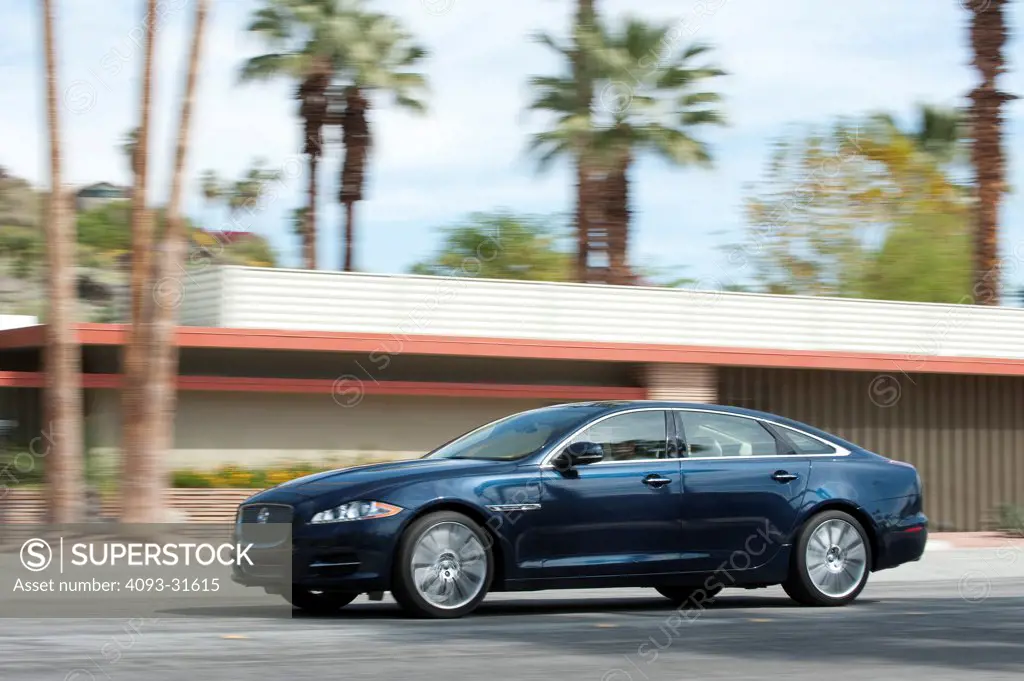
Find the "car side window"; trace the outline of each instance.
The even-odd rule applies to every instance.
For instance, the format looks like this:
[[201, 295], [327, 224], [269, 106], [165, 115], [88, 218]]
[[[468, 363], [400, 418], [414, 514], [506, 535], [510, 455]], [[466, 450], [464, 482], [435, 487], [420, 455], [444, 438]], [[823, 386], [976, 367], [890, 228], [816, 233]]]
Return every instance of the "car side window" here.
[[774, 435], [757, 420], [720, 413], [679, 411], [684, 436], [687, 447], [687, 456], [691, 458], [725, 457], [772, 456], [779, 453], [778, 443]]
[[655, 410], [648, 410], [617, 415], [598, 422], [583, 431], [572, 440], [576, 442], [594, 442], [602, 447], [605, 461], [621, 461], [668, 458], [666, 416], [665, 411]]
[[785, 428], [780, 429], [786, 440], [788, 439], [796, 453], [805, 455], [814, 454], [833, 454], [837, 453], [836, 448], [824, 442], [803, 433]]

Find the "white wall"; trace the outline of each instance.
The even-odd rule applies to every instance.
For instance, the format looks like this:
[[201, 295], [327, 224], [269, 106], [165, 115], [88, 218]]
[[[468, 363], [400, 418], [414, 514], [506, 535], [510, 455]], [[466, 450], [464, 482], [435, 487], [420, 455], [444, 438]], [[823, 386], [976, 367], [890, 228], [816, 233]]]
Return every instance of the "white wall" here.
[[28, 315], [0, 315], [0, 330], [4, 330], [39, 325], [38, 317]]
[[[552, 403], [532, 400], [483, 399], [371, 396], [352, 408], [342, 408], [328, 395], [283, 395], [259, 393], [180, 392], [174, 448], [169, 468], [211, 468], [228, 463], [256, 466], [287, 462], [344, 463], [365, 455], [399, 458], [416, 457], [472, 428], [508, 414]], [[120, 441], [118, 395], [112, 391], [90, 391], [92, 446], [109, 454]]]
[[[225, 267], [220, 278], [210, 276], [191, 282], [184, 299], [185, 319], [200, 318], [224, 327], [385, 333], [400, 338], [408, 334], [756, 348], [763, 349], [874, 352], [913, 356], [925, 355], [1024, 359], [1024, 313], [1022, 309], [820, 298], [635, 287], [482, 280]], [[211, 318], [213, 299], [219, 300], [219, 313]]]

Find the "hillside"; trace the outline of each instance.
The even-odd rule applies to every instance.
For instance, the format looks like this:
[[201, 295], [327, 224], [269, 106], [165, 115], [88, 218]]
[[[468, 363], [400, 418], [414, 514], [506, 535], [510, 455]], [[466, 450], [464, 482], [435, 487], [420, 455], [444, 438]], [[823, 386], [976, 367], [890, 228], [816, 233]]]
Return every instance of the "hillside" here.
[[[42, 222], [46, 193], [33, 188], [26, 180], [9, 174], [0, 166], [0, 313], [33, 315], [43, 319], [46, 312], [45, 276], [45, 255]], [[130, 265], [130, 212], [128, 202], [123, 200], [92, 203], [76, 214], [77, 240], [77, 268], [80, 321], [101, 322], [121, 321], [121, 307], [118, 303], [126, 292]], [[192, 249], [186, 263], [192, 267], [204, 267], [218, 263], [258, 266], [276, 266], [276, 256], [266, 239], [255, 234], [223, 233], [203, 229], [188, 221]], [[162, 213], [158, 212], [158, 230], [162, 228]]]

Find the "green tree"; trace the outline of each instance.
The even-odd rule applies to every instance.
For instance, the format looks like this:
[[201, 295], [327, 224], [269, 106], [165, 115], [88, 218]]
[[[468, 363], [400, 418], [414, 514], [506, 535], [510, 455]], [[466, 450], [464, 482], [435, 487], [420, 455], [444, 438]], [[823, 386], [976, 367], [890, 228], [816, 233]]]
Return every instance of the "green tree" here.
[[77, 217], [78, 243], [101, 252], [126, 251], [131, 250], [131, 205], [126, 202], [112, 202], [87, 211], [80, 212]]
[[364, 198], [366, 170], [373, 139], [367, 114], [375, 95], [389, 97], [397, 108], [421, 114], [426, 111], [424, 96], [427, 90], [426, 78], [413, 70], [420, 66], [427, 53], [395, 19], [386, 15], [362, 12], [358, 16], [360, 35], [334, 63], [335, 81], [333, 98], [341, 113], [336, 117], [341, 127], [344, 155], [340, 177], [338, 198], [343, 207], [344, 218], [342, 266], [343, 271], [352, 271], [354, 262], [355, 204]]
[[441, 229], [443, 244], [434, 256], [413, 266], [410, 271], [416, 274], [502, 279], [548, 281], [568, 281], [572, 273], [572, 256], [564, 247], [556, 232], [545, 219], [500, 212], [471, 214], [463, 223]]
[[263, 4], [254, 12], [248, 30], [259, 35], [273, 52], [253, 57], [242, 67], [241, 78], [243, 82], [285, 77], [297, 82], [296, 98], [300, 101], [299, 114], [304, 126], [303, 152], [308, 158], [307, 228], [304, 232], [303, 258], [306, 269], [316, 269], [316, 234], [317, 166], [324, 149], [323, 130], [329, 118], [328, 90], [334, 75], [334, 66], [352, 45], [361, 42], [361, 28], [358, 11], [361, 5], [357, 0], [263, 0]]
[[[945, 156], [929, 149], [912, 130], [902, 131], [883, 116], [875, 115], [856, 122], [840, 122], [825, 130], [806, 129], [777, 142], [768, 163], [765, 180], [751, 189], [745, 206], [749, 225], [745, 242], [728, 248], [729, 271], [754, 281], [765, 291], [779, 293], [917, 300], [959, 301], [962, 295], [962, 263], [958, 263], [956, 249], [946, 246], [959, 243], [968, 230], [971, 198], [944, 163]], [[938, 239], [948, 242], [941, 245], [927, 242]]]
[[963, 160], [964, 156], [967, 129], [964, 113], [956, 109], [927, 104], [919, 104], [916, 109], [915, 116], [911, 126], [907, 128], [901, 128], [893, 115], [886, 112], [877, 113], [873, 118], [875, 122], [895, 133], [901, 134], [913, 142], [919, 150], [932, 156], [935, 160], [944, 165]]
[[41, 223], [43, 200], [46, 196], [35, 190], [28, 181], [7, 173], [4, 169], [0, 168], [0, 227], [8, 226], [38, 228]]
[[221, 259], [224, 263], [256, 267], [276, 267], [277, 259], [274, 249], [264, 237], [254, 234], [250, 234], [225, 246]]
[[860, 294], [867, 298], [925, 302], [958, 303], [970, 302], [971, 280], [971, 266], [970, 251], [971, 239], [970, 224], [962, 215], [916, 214], [902, 219], [890, 229], [881, 248], [869, 258]]

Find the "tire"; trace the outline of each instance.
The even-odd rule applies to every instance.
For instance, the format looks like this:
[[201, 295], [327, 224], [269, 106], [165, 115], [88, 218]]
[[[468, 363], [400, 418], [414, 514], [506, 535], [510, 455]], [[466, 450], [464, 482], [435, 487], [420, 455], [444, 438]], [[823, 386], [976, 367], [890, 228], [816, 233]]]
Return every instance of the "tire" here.
[[833, 510], [814, 515], [801, 529], [794, 550], [789, 576], [783, 587], [787, 594], [795, 601], [803, 605], [833, 607], [846, 605], [854, 601], [866, 585], [870, 572], [872, 553], [869, 538], [862, 525], [853, 516], [841, 511]]
[[672, 601], [674, 605], [678, 607], [684, 604], [692, 600], [694, 604], [707, 602], [715, 597], [722, 590], [721, 586], [706, 588], [699, 586], [665, 586], [661, 587], [655, 587], [658, 593]]
[[353, 601], [358, 594], [350, 593], [326, 592], [316, 591], [294, 585], [290, 598], [286, 597], [293, 606], [307, 613], [317, 615], [332, 615]]
[[442, 511], [426, 515], [412, 522], [400, 539], [394, 565], [392, 593], [396, 600], [407, 613], [416, 617], [445, 619], [461, 617], [473, 611], [485, 597], [492, 581], [494, 568], [489, 534], [468, 516], [452, 511]]

